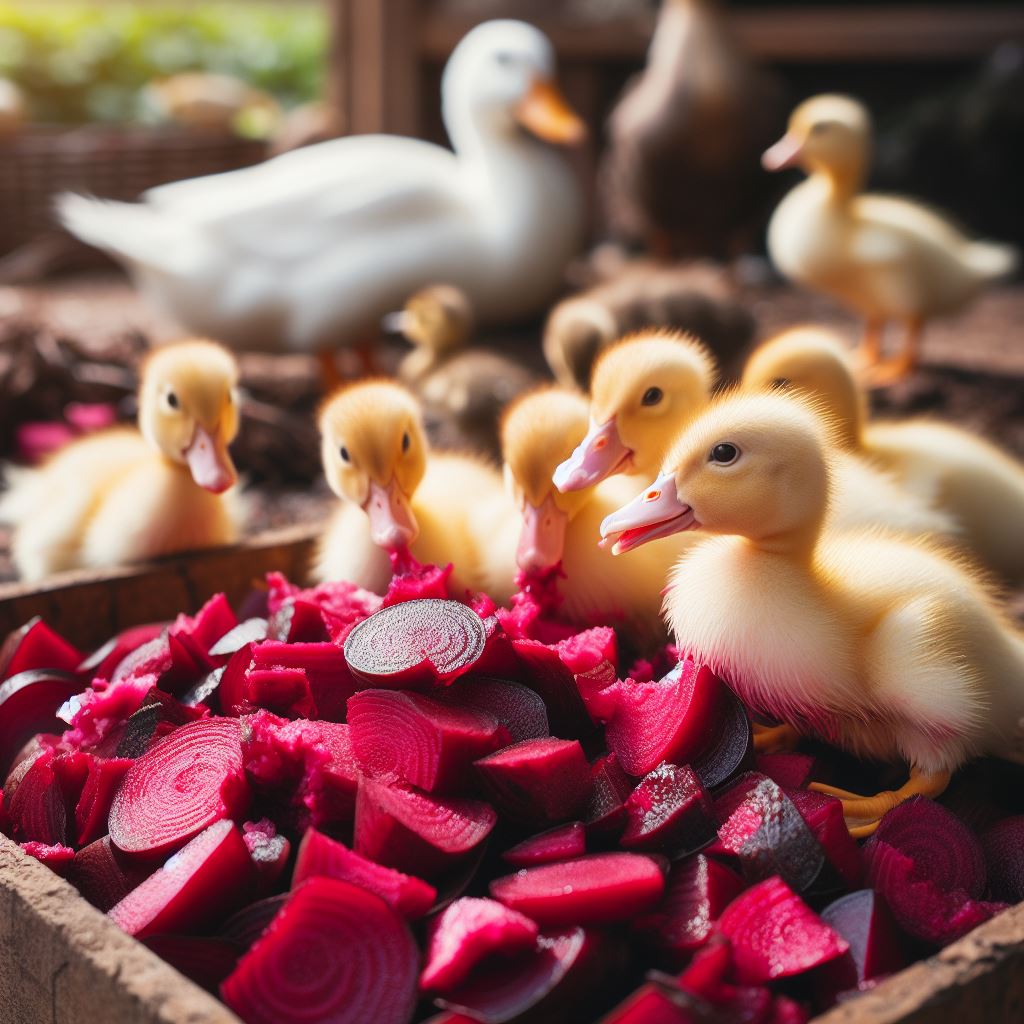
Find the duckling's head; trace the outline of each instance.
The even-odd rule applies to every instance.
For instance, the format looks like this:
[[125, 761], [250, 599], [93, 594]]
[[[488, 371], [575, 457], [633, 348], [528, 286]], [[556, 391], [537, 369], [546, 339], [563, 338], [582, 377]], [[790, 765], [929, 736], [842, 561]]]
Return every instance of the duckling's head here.
[[749, 359], [743, 373], [742, 386], [745, 391], [780, 390], [797, 392], [817, 400], [829, 411], [834, 429], [836, 443], [846, 448], [854, 449], [859, 445], [862, 428], [866, 415], [866, 403], [862, 390], [858, 387], [849, 355], [841, 340], [827, 329], [807, 324], [782, 332], [758, 348]]
[[457, 45], [445, 69], [442, 84], [442, 97], [445, 121], [457, 150], [482, 130], [496, 136], [513, 136], [521, 127], [545, 141], [558, 144], [576, 144], [587, 134], [584, 124], [568, 105], [555, 84], [555, 54], [550, 41], [539, 29], [518, 20], [493, 20], [474, 27]]
[[622, 553], [654, 539], [697, 528], [713, 533], [744, 536], [759, 546], [781, 550], [810, 550], [816, 541], [827, 506], [829, 486], [828, 431], [821, 417], [809, 403], [779, 393], [751, 395], [731, 394], [720, 399], [686, 429], [668, 453], [661, 475], [631, 503], [604, 519], [602, 536], [615, 539], [614, 553]]
[[139, 397], [139, 427], [145, 438], [173, 462], [185, 464], [198, 485], [214, 493], [222, 493], [236, 482], [237, 474], [227, 449], [240, 428], [237, 392], [238, 368], [235, 358], [219, 344], [204, 340], [188, 340], [156, 349], [143, 364]]
[[411, 344], [425, 347], [439, 354], [448, 352], [465, 346], [472, 332], [473, 312], [469, 299], [463, 291], [453, 286], [439, 284], [426, 287], [413, 294], [407, 301], [402, 311], [396, 315], [389, 314], [388, 321], [394, 316], [394, 325]]
[[553, 485], [552, 475], [558, 463], [566, 457], [587, 431], [588, 409], [586, 398], [578, 392], [554, 386], [545, 386], [527, 393], [509, 406], [504, 415], [501, 428], [501, 442], [506, 482], [523, 517], [516, 563], [525, 572], [540, 572], [555, 566], [562, 560], [566, 526], [591, 497], [588, 491], [561, 495]]
[[814, 97], [799, 105], [791, 115], [786, 134], [763, 154], [762, 161], [765, 168], [772, 171], [798, 166], [811, 173], [821, 172], [845, 178], [859, 178], [863, 173], [870, 147], [871, 125], [868, 111], [861, 102], [846, 96], [828, 94]]
[[590, 428], [578, 447], [557, 469], [553, 480], [563, 493], [589, 487], [615, 473], [632, 472], [654, 475], [668, 447], [681, 428], [707, 405], [715, 374], [713, 359], [703, 345], [691, 336], [659, 329], [628, 336], [603, 351], [594, 365], [591, 382]]
[[372, 380], [345, 387], [330, 397], [319, 412], [322, 460], [327, 481], [335, 495], [362, 507], [369, 517], [372, 542], [387, 550], [399, 550], [411, 544], [418, 534], [418, 527], [410, 502], [426, 471], [427, 446], [418, 403], [406, 389], [390, 381]]

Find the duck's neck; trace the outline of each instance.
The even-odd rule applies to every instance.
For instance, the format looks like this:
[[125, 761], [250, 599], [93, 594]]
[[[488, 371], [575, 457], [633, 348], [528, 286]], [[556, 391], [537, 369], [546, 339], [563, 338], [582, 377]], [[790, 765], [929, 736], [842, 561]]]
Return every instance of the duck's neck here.
[[863, 190], [866, 179], [868, 158], [866, 153], [862, 153], [839, 164], [815, 168], [810, 178], [822, 192], [830, 204], [839, 207], [844, 207]]

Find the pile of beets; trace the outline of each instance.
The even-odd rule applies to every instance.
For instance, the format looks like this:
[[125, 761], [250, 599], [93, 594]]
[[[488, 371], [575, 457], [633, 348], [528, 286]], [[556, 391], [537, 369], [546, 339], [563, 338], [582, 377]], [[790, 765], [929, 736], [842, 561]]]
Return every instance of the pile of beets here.
[[805, 788], [829, 773], [829, 752], [755, 756], [747, 711], [716, 675], [683, 656], [661, 678], [649, 662], [621, 672], [615, 632], [601, 626], [544, 643], [526, 635], [537, 622], [479, 598], [464, 603], [442, 598], [444, 573], [398, 578], [385, 598], [342, 583], [304, 591], [273, 575], [257, 613], [239, 621], [222, 595], [173, 623], [128, 629], [86, 657], [37, 619], [9, 638], [0, 655], [0, 829], [172, 965], [216, 994], [246, 1022], [583, 1022], [610, 1024], [797, 1024], [970, 930], [1024, 895], [1024, 816], [991, 817], [979, 836], [953, 810], [919, 798], [896, 808], [862, 847], [849, 837], [838, 801]]

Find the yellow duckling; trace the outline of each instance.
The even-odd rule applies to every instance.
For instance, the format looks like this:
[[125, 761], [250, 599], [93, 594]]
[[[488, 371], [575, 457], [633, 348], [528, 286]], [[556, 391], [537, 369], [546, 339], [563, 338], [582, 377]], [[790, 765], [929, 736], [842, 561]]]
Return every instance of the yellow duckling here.
[[893, 475], [901, 487], [948, 515], [958, 541], [984, 566], [1012, 584], [1024, 580], [1024, 467], [989, 443], [955, 426], [922, 420], [868, 423], [866, 402], [847, 353], [840, 341], [823, 328], [805, 327], [785, 332], [758, 349], [749, 361], [743, 377], [744, 387], [754, 390], [774, 386], [790, 386], [814, 397], [827, 407], [835, 424], [837, 441], [845, 450], [867, 458]]
[[823, 529], [834, 478], [833, 447], [820, 414], [799, 400], [775, 394], [724, 397], [688, 428], [667, 458], [665, 472], [638, 497], [606, 520], [601, 530], [623, 553], [656, 538], [697, 529], [711, 535], [686, 551], [672, 570], [664, 617], [681, 649], [714, 667], [749, 706], [867, 759], [909, 763], [910, 780], [897, 790], [866, 797], [817, 786], [840, 797], [855, 834], [868, 834], [885, 811], [913, 795], [938, 796], [956, 769], [972, 756], [989, 755], [1020, 761], [1024, 756], [1024, 639], [1012, 630], [983, 584], [970, 571], [926, 545], [872, 530], [840, 532]]
[[190, 340], [155, 350], [143, 365], [139, 398], [139, 430], [116, 428], [78, 440], [61, 449], [42, 468], [18, 473], [0, 505], [0, 517], [15, 526], [11, 552], [20, 575], [34, 581], [55, 572], [84, 567], [103, 567], [136, 562], [173, 552], [232, 543], [239, 535], [243, 511], [234, 495], [225, 493], [238, 479], [227, 449], [240, 426], [236, 390], [238, 371], [236, 361], [224, 348], [210, 341]]
[[863, 354], [868, 366], [881, 362], [882, 337], [886, 322], [898, 321], [905, 326], [905, 342], [899, 355], [876, 369], [874, 376], [879, 384], [900, 377], [915, 368], [922, 326], [928, 318], [961, 309], [988, 283], [1013, 271], [1018, 257], [1013, 247], [971, 241], [940, 215], [909, 199], [861, 193], [868, 172], [871, 128], [868, 112], [860, 102], [844, 96], [822, 95], [803, 102], [792, 114], [786, 135], [763, 155], [764, 166], [771, 171], [800, 165], [810, 175], [784, 198], [770, 219], [768, 249], [775, 266], [791, 280], [834, 297], [861, 315], [866, 323]]
[[[371, 380], [343, 388], [328, 399], [319, 413], [323, 466], [329, 486], [343, 501], [327, 525], [314, 573], [322, 580], [345, 579], [378, 592], [385, 591], [393, 573], [388, 554], [406, 549], [420, 562], [455, 566], [451, 582], [454, 593], [482, 588], [477, 537], [485, 535], [492, 506], [507, 505], [498, 471], [468, 456], [429, 451], [418, 402], [404, 387], [387, 380]], [[505, 589], [502, 599], [512, 592], [511, 571]]]

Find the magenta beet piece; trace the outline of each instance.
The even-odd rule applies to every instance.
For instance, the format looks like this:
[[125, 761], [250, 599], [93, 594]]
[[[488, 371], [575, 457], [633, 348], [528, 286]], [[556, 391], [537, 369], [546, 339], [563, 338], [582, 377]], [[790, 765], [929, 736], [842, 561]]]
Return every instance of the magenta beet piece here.
[[690, 963], [678, 977], [678, 987], [703, 998], [711, 997], [719, 991], [732, 971], [733, 961], [731, 944], [721, 935], [713, 933], [706, 944], [695, 953]]
[[63, 740], [71, 746], [95, 752], [102, 756], [114, 756], [126, 729], [126, 722], [141, 706], [144, 701], [155, 689], [158, 681], [157, 676], [151, 674], [129, 675], [117, 680], [95, 680], [90, 688], [72, 697], [61, 710], [61, 715], [71, 726], [64, 734]]
[[42, 670], [29, 670], [10, 677], [0, 684], [0, 778], [6, 776], [16, 754], [33, 735], [44, 732], [58, 732], [64, 727], [57, 717], [57, 713], [64, 703], [81, 691], [81, 685], [71, 674]]
[[592, 767], [592, 788], [585, 812], [585, 825], [588, 833], [597, 836], [608, 836], [621, 833], [626, 821], [626, 802], [636, 784], [635, 780], [624, 771], [615, 755], [611, 754], [597, 760]]
[[787, 791], [787, 795], [796, 807], [819, 843], [829, 864], [845, 887], [851, 889], [860, 885], [863, 877], [863, 860], [860, 848], [849, 832], [843, 815], [841, 802], [835, 797], [808, 790], [798, 789]]
[[406, 1024], [412, 1017], [417, 995], [418, 951], [407, 924], [380, 897], [348, 883], [328, 878], [313, 878], [296, 891], [262, 937], [221, 986], [222, 999], [249, 1024], [306, 1024], [314, 1020], [343, 1024]]
[[360, 784], [357, 800], [355, 827], [355, 850], [364, 856], [400, 871], [434, 880], [486, 840], [498, 818], [490, 805], [477, 800], [433, 796], [407, 787], [386, 785], [365, 778]]
[[811, 1016], [808, 1010], [801, 1004], [785, 996], [775, 995], [772, 1001], [771, 1012], [765, 1024], [809, 1024]]
[[0, 680], [6, 680], [26, 671], [40, 671], [75, 673], [83, 658], [83, 654], [43, 622], [37, 616], [7, 636], [0, 650]]
[[665, 883], [664, 874], [659, 863], [649, 857], [628, 853], [589, 854], [577, 859], [530, 868], [495, 880], [489, 887], [493, 898], [529, 916], [545, 927], [567, 924], [604, 924], [633, 917], [652, 909], [662, 897]]
[[215, 705], [224, 716], [238, 716], [252, 713], [257, 709], [248, 701], [247, 682], [247, 675], [252, 663], [252, 653], [254, 644], [246, 644], [233, 654], [222, 668], [216, 669], [213, 677], [217, 682], [211, 691], [209, 677], [184, 695], [186, 700], [191, 700], [196, 691], [202, 689], [204, 696], [204, 703], [211, 701], [215, 695]]
[[628, 998], [600, 1019], [599, 1024], [694, 1024], [696, 1018], [692, 1013], [673, 1002], [663, 989], [648, 982], [631, 994]]
[[254, 617], [245, 620], [229, 630], [210, 647], [209, 653], [212, 657], [219, 658], [229, 657], [246, 646], [258, 643], [266, 639], [268, 635], [268, 625], [267, 620], [260, 617]]
[[100, 910], [106, 912], [146, 879], [153, 871], [152, 865], [148, 865], [120, 852], [111, 842], [108, 835], [82, 848], [76, 853], [69, 872], [69, 879], [86, 899]]
[[803, 789], [817, 774], [817, 761], [812, 755], [795, 752], [760, 754], [756, 756], [756, 770], [775, 781], [784, 791]]
[[317, 718], [316, 708], [305, 672], [301, 669], [283, 668], [268, 669], [250, 669], [245, 676], [246, 698], [251, 706], [266, 708], [288, 718]]
[[275, 825], [268, 819], [264, 818], [257, 822], [245, 822], [242, 827], [243, 839], [248, 850], [256, 873], [258, 888], [265, 892], [270, 892], [283, 874], [287, 865], [291, 850], [291, 844], [285, 836], [278, 834]]
[[484, 792], [500, 812], [521, 823], [534, 824], [557, 821], [572, 817], [584, 808], [591, 792], [591, 769], [578, 740], [562, 740], [551, 737], [517, 743], [477, 761], [475, 767]]
[[1024, 814], [1006, 818], [994, 825], [983, 834], [980, 841], [986, 863], [989, 891], [993, 899], [1014, 903], [1024, 900]]
[[240, 816], [248, 805], [249, 793], [242, 767], [241, 734], [239, 723], [232, 719], [206, 719], [183, 726], [159, 742], [132, 765], [114, 799], [109, 818], [111, 838], [122, 851], [154, 857], [175, 850], [220, 819]]
[[762, 984], [772, 980], [801, 974], [841, 956], [849, 947], [847, 941], [825, 923], [778, 877], [759, 882], [736, 898], [724, 911], [719, 921], [719, 929], [731, 941], [735, 968], [739, 980], [746, 984]]
[[491, 955], [507, 956], [521, 951], [534, 949], [539, 931], [537, 924], [526, 916], [492, 900], [473, 898], [462, 898], [451, 904], [431, 925], [426, 962], [420, 977], [420, 989], [449, 993], [465, 980], [477, 963]]
[[267, 577], [267, 606], [270, 614], [274, 615], [289, 601], [300, 600], [313, 604], [318, 608], [331, 640], [336, 640], [355, 623], [361, 621], [381, 608], [381, 596], [362, 589], [349, 581], [336, 581], [321, 584], [311, 589], [303, 590], [290, 583], [279, 573], [269, 573]]
[[511, 742], [542, 738], [550, 735], [546, 708], [543, 701], [535, 691], [517, 682], [474, 674], [458, 679], [450, 688], [434, 695], [447, 703], [481, 712], [492, 716], [508, 730]]
[[586, 851], [586, 832], [582, 822], [571, 822], [530, 837], [502, 853], [502, 859], [514, 867], [524, 868], [582, 856]]
[[200, 929], [241, 903], [252, 889], [254, 871], [248, 850], [237, 827], [229, 821], [219, 821], [198, 835], [109, 911], [109, 916], [127, 933], [139, 938], [160, 933]]
[[221, 982], [235, 969], [243, 950], [239, 945], [224, 938], [162, 934], [149, 936], [142, 941], [146, 946], [178, 971], [207, 991], [217, 995]]
[[486, 637], [482, 621], [476, 613], [458, 602], [439, 599], [421, 599], [408, 601], [382, 609], [356, 626], [345, 641], [344, 654], [351, 672], [369, 686], [399, 689], [421, 689], [442, 682], [448, 682], [472, 669], [483, 653]]
[[109, 680], [117, 667], [130, 653], [160, 637], [167, 627], [167, 623], [153, 623], [128, 628], [115, 636], [82, 660], [76, 670], [77, 674], [88, 679], [100, 679]]
[[636, 922], [635, 926], [647, 934], [658, 948], [675, 957], [687, 955], [705, 944], [711, 933], [712, 927], [726, 907], [743, 890], [743, 882], [734, 872], [717, 861], [701, 854], [673, 864], [667, 883], [664, 898], [654, 911]]
[[470, 767], [474, 761], [508, 744], [511, 739], [506, 729], [493, 717], [485, 713], [452, 706], [421, 694], [383, 689], [368, 689], [354, 695], [348, 701], [348, 720], [353, 751], [363, 772], [371, 777], [406, 782], [432, 793], [464, 791], [471, 778]]
[[726, 687], [720, 695], [721, 704], [711, 740], [691, 762], [691, 766], [708, 792], [717, 789], [742, 772], [754, 766], [753, 738], [749, 719], [744, 704]]
[[871, 889], [862, 889], [844, 896], [825, 907], [821, 914], [822, 920], [849, 943], [849, 951], [845, 956], [834, 961], [825, 969], [828, 979], [835, 992], [857, 988], [862, 983], [902, 969], [906, 962], [894, 921], [882, 899]]
[[348, 669], [343, 652], [332, 643], [289, 643], [270, 640], [252, 646], [252, 669], [301, 669], [306, 675], [319, 718], [339, 722], [344, 720], [346, 700], [360, 687]]
[[201, 664], [206, 663], [210, 651], [223, 638], [238, 625], [238, 620], [224, 594], [218, 593], [208, 600], [204, 606], [193, 616], [179, 615], [168, 631], [169, 641], [181, 641], [189, 656]]
[[292, 880], [292, 889], [297, 888], [310, 877], [327, 877], [353, 883], [377, 894], [409, 921], [421, 917], [434, 905], [437, 898], [437, 889], [420, 879], [377, 864], [359, 855], [344, 845], [311, 828], [307, 831], [300, 844]]
[[589, 729], [590, 721], [576, 683], [575, 676], [562, 660], [556, 649], [534, 640], [523, 639], [513, 641], [511, 646], [520, 665], [517, 678], [540, 696], [545, 704], [551, 729], [555, 736], [574, 737]]
[[155, 743], [181, 726], [204, 718], [205, 711], [199, 709], [187, 707], [168, 694], [156, 687], [152, 687], [137, 710], [126, 721], [116, 749], [116, 756], [122, 758], [138, 758], [148, 751]]
[[131, 759], [119, 758], [108, 759], [92, 758], [86, 780], [75, 810], [75, 826], [78, 846], [84, 846], [106, 834], [108, 816], [115, 794], [132, 763]]
[[43, 749], [37, 756], [22, 762], [8, 778], [5, 784], [6, 797], [5, 808], [12, 837], [19, 842], [33, 841], [46, 845], [64, 845], [68, 837], [68, 813], [66, 797], [55, 767], [60, 755], [53, 749]]
[[575, 634], [557, 643], [556, 647], [560, 658], [569, 670], [575, 675], [594, 670], [598, 665], [609, 664], [614, 668], [618, 663], [618, 648], [616, 634], [612, 628], [603, 626], [591, 628]]
[[248, 949], [263, 935], [270, 923], [290, 898], [290, 893], [283, 893], [264, 898], [248, 905], [231, 915], [218, 931], [219, 937], [236, 944], [244, 950]]
[[672, 855], [691, 852], [707, 844], [715, 835], [711, 804], [698, 777], [691, 768], [662, 763], [642, 779], [626, 801], [626, 825], [619, 844], [628, 849], [663, 852]]
[[330, 637], [319, 607], [313, 602], [299, 598], [294, 598], [287, 601], [272, 614], [267, 625], [267, 638], [288, 643], [329, 641]]
[[19, 843], [20, 847], [25, 853], [44, 864], [57, 874], [64, 877], [69, 871], [75, 856], [74, 849], [60, 844], [50, 845], [34, 841]]

